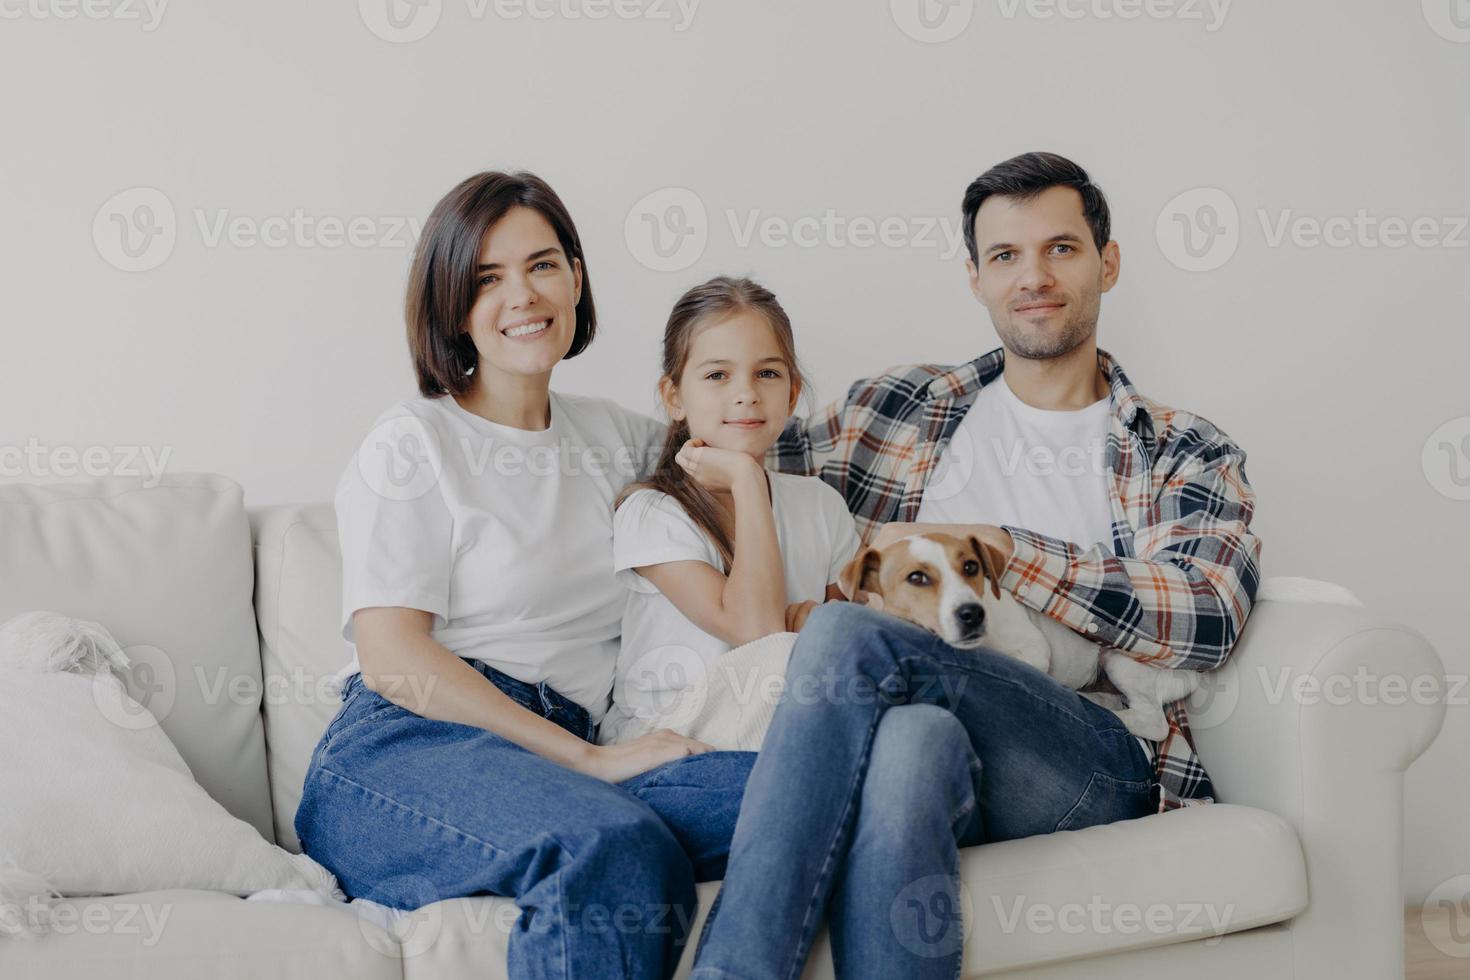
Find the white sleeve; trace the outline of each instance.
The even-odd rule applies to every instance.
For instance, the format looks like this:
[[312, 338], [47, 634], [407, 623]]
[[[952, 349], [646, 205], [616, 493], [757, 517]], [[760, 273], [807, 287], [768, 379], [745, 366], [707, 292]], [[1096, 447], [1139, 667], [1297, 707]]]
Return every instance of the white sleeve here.
[[416, 473], [384, 448], [397, 445], [403, 429], [424, 426], [421, 420], [401, 415], [380, 420], [352, 458], [337, 485], [335, 504], [342, 560], [342, 636], [355, 643], [352, 616], [356, 610], [369, 607], [400, 606], [429, 612], [434, 615], [433, 629], [443, 628], [448, 620], [453, 553], [453, 521], [436, 478], [443, 460], [437, 456], [437, 443], [429, 439], [422, 444], [432, 447], [430, 455], [406, 465], [430, 467]]
[[721, 571], [723, 565], [717, 546], [689, 516], [675, 499], [659, 491], [644, 489], [635, 492], [618, 508], [613, 517], [613, 563], [616, 577], [625, 587], [650, 594], [659, 590], [632, 569], [639, 567], [687, 560], [702, 561]]
[[837, 582], [841, 572], [857, 553], [862, 543], [854, 520], [841, 493], [816, 477], [810, 477], [821, 483], [826, 525], [829, 530], [829, 539], [832, 545], [827, 582]]

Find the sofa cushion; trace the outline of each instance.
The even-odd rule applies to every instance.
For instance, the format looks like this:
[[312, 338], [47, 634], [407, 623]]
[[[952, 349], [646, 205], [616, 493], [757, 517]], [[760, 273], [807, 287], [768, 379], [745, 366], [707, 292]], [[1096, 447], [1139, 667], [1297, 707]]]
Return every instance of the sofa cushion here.
[[[53, 931], [33, 942], [0, 939], [0, 977], [32, 977], [50, 980], [108, 980], [114, 978], [161, 980], [259, 980], [318, 980], [330, 977], [350, 977], [356, 980], [399, 980], [403, 974], [399, 943], [388, 933], [346, 909], [241, 899], [218, 891], [164, 890], [88, 899], [70, 899], [56, 904]], [[493, 967], [480, 974], [494, 976]]]
[[351, 649], [339, 632], [337, 619], [341, 603], [341, 568], [334, 508], [329, 503], [284, 505], [251, 509], [249, 516], [255, 541], [255, 601], [265, 682], [264, 715], [276, 840], [283, 847], [299, 853], [301, 844], [294, 830], [294, 819], [311, 755], [324, 730], [340, 706], [339, 696], [328, 682], [351, 657]]
[[149, 477], [113, 477], [54, 484], [0, 486], [0, 622], [27, 610], [49, 610], [104, 624], [134, 661], [125, 679], [131, 696], [155, 714], [199, 784], [230, 812], [273, 840], [264, 743], [260, 714], [261, 674], [254, 612], [251, 605], [250, 533], [239, 485], [221, 476], [175, 473], [155, 482]]
[[[961, 857], [965, 946], [963, 976], [977, 976], [1200, 939], [1249, 930], [1289, 919], [1307, 906], [1307, 886], [1302, 853], [1295, 833], [1278, 817], [1259, 809], [1225, 804], [1193, 807], [1113, 824], [963, 849]], [[504, 978], [508, 936], [519, 914], [511, 899], [476, 897], [442, 901], [421, 908], [394, 927], [405, 948], [404, 979]], [[822, 926], [803, 975], [804, 980], [830, 980], [834, 976], [828, 930]], [[720, 885], [709, 881], [698, 888], [700, 906], [690, 934], [697, 937]], [[688, 976], [692, 957], [687, 950], [675, 980]], [[903, 914], [911, 908], [902, 900], [894, 902], [894, 914]]]

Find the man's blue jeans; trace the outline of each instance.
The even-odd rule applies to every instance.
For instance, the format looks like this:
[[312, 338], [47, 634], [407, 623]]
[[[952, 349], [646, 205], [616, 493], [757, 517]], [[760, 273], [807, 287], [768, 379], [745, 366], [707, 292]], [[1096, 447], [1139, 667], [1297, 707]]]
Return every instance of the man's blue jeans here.
[[[696, 907], [695, 882], [720, 879], [754, 752], [712, 752], [678, 759], [615, 785], [565, 768], [482, 728], [424, 718], [371, 691], [353, 674], [342, 691], [343, 703], [312, 755], [294, 825], [307, 853], [337, 875], [344, 892], [396, 908], [412, 909], [451, 897], [490, 894], [514, 897], [521, 912], [509, 939], [509, 976], [540, 980], [588, 980], [671, 977], [686, 944]], [[585, 710], [548, 686], [522, 683], [480, 662], [470, 663], [514, 700], [591, 743], [596, 729]]]
[[[964, 937], [957, 848], [1143, 816], [1150, 811], [1152, 772], [1145, 750], [1115, 715], [1018, 660], [987, 649], [957, 651], [924, 629], [851, 603], [834, 602], [813, 610], [792, 652], [786, 688], [745, 789], [722, 887], [703, 930], [691, 980], [797, 980], [824, 915], [828, 918], [838, 978], [946, 978], [959, 977]], [[986, 897], [971, 896], [978, 910]]]

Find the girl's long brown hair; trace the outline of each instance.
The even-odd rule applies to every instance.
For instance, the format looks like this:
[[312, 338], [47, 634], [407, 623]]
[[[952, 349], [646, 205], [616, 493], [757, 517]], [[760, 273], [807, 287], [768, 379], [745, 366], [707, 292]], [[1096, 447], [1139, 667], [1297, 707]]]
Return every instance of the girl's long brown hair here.
[[[807, 387], [796, 358], [791, 322], [772, 292], [750, 279], [719, 276], [688, 290], [673, 306], [665, 329], [662, 347], [662, 374], [678, 385], [688, 360], [694, 338], [701, 326], [716, 323], [735, 313], [747, 310], [762, 315], [770, 324], [793, 385]], [[701, 530], [708, 534], [716, 544], [727, 570], [733, 560], [733, 545], [720, 520], [722, 509], [708, 489], [687, 474], [674, 458], [691, 435], [686, 421], [671, 422], [667, 437], [650, 478], [626, 487], [615, 501], [614, 510], [639, 489], [653, 489], [672, 496]]]

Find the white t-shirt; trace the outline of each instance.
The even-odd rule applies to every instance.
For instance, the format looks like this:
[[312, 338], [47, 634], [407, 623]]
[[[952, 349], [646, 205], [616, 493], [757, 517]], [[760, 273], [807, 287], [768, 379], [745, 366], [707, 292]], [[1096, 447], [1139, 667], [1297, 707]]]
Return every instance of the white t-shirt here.
[[[628, 591], [622, 619], [622, 641], [613, 693], [613, 703], [598, 737], [603, 744], [623, 740], [628, 731], [641, 731], [640, 721], [661, 714], [672, 702], [671, 694], [697, 680], [730, 645], [700, 629], [650, 582], [632, 569], [637, 567], [689, 560], [702, 561], [724, 572], [717, 545], [671, 496], [646, 488], [632, 494], [614, 514], [613, 568]], [[861, 544], [855, 524], [840, 493], [818, 478], [770, 472], [772, 506], [785, 577], [787, 603], [824, 599], [827, 584], [836, 581]]]
[[[1015, 395], [1003, 375], [982, 388], [948, 444], [937, 468], [925, 486], [917, 522], [1008, 525], [1034, 531], [1086, 548], [1100, 542], [1113, 552], [1110, 480], [1106, 465], [1106, 444], [1111, 415], [1110, 396], [1074, 411], [1051, 411], [1027, 405]], [[1150, 743], [1136, 735], [1146, 754], [1151, 757]]]
[[[335, 500], [343, 563], [342, 634], [353, 642], [352, 613], [364, 607], [403, 606], [433, 613], [432, 637], [460, 657], [482, 661], [521, 681], [546, 684], [586, 708], [595, 723], [605, 713], [611, 688], [625, 591], [612, 575], [612, 502], [626, 484], [647, 475], [664, 437], [664, 425], [604, 399], [554, 393], [550, 394], [551, 425], [545, 431], [528, 431], [493, 423], [459, 406], [452, 397], [405, 399], [382, 414], [339, 480]], [[351, 662], [333, 678], [337, 685], [359, 670], [355, 648]]]
[[1102, 541], [1111, 553], [1113, 545], [1111, 499], [1105, 453], [1112, 406], [1108, 397], [1075, 411], [1050, 411], [1027, 405], [1014, 394], [1003, 375], [981, 389], [947, 445], [925, 487], [916, 521], [923, 523], [943, 523], [1012, 525], [1073, 543], [1084, 549]]

